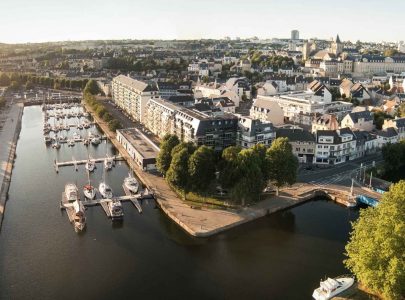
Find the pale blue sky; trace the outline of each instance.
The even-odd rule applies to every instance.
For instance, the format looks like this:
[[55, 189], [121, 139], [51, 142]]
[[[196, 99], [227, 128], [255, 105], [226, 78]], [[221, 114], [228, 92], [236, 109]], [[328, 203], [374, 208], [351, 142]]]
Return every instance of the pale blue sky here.
[[146, 1], [128, 0], [0, 0], [0, 42], [30, 42], [93, 39], [119, 39], [123, 38], [136, 39], [179, 39], [237, 37], [249, 37], [256, 36], [260, 38], [289, 37], [291, 29], [298, 29], [302, 38], [329, 38], [339, 33], [343, 40], [394, 41], [405, 40], [405, 0], [370, 0], [366, 1], [352, 0], [329, 1], [313, 0], [207, 0], [203, 1], [183, 0], [150, 0]]

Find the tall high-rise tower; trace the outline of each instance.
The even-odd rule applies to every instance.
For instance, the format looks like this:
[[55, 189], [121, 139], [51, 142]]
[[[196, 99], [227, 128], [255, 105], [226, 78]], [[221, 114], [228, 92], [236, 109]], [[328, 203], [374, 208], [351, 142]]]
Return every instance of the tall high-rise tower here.
[[292, 30], [291, 33], [291, 40], [299, 40], [299, 31], [297, 30]]

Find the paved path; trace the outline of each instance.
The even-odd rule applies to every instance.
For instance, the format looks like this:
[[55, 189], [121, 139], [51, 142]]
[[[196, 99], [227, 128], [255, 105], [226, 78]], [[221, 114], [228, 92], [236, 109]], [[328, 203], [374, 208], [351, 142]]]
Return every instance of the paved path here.
[[0, 115], [2, 126], [0, 129], [0, 230], [6, 203], [7, 196], [14, 159], [17, 142], [21, 126], [21, 120], [23, 108], [23, 104], [19, 103], [18, 104], [14, 104], [4, 110]]

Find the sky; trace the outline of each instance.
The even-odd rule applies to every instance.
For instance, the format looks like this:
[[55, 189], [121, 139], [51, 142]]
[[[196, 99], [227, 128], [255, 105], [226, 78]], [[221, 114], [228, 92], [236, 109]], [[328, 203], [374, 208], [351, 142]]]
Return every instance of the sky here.
[[339, 34], [343, 41], [394, 41], [405, 40], [405, 20], [402, 15], [405, 10], [405, 0], [342, 0], [338, 1], [304, 0], [179, 0], [149, 0], [145, 1], [131, 0], [0, 0], [0, 42], [9, 43], [109, 39], [192, 39], [233, 37], [288, 38], [292, 29], [299, 29], [301, 38], [319, 38], [328, 39]]

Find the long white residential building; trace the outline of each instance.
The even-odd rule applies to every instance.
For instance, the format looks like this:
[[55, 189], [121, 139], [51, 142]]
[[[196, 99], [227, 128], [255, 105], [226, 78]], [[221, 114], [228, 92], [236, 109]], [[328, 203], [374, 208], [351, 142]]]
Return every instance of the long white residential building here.
[[122, 75], [119, 75], [113, 79], [112, 84], [112, 96], [115, 103], [120, 107], [131, 117], [135, 120], [144, 123], [145, 116], [146, 112], [146, 105], [150, 98], [159, 98], [159, 92], [157, 87], [155, 84], [151, 84], [136, 80], [130, 77]]

